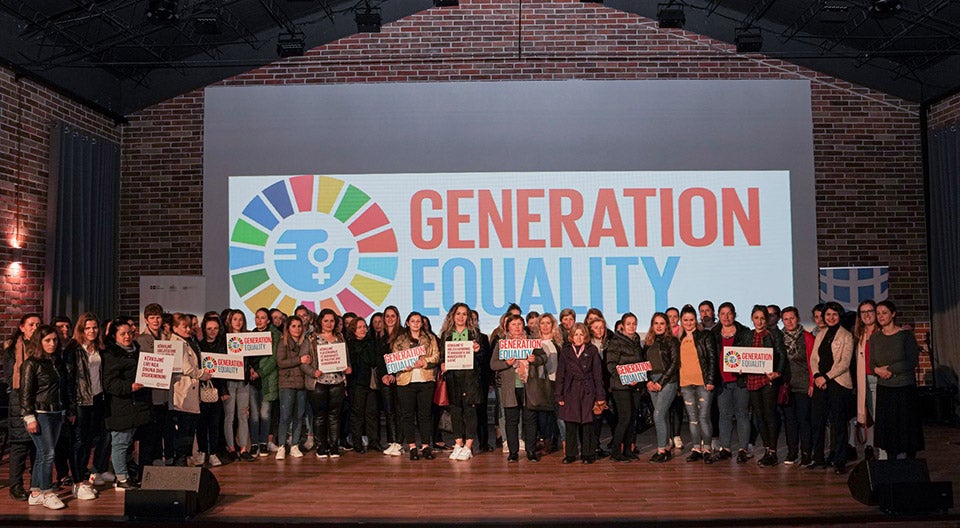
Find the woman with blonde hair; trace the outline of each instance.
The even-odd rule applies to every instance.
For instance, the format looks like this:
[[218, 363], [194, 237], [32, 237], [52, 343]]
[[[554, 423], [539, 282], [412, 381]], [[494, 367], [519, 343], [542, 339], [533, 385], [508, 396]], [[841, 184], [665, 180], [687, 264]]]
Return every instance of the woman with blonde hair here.
[[[408, 445], [411, 460], [419, 460], [421, 456], [429, 461], [435, 458], [430, 444], [433, 437], [432, 430], [431, 404], [436, 385], [436, 369], [440, 362], [440, 355], [436, 340], [423, 329], [422, 316], [417, 312], [412, 312], [406, 317], [405, 328], [396, 335], [391, 345], [391, 351], [397, 352], [423, 346], [423, 352], [412, 366], [395, 374], [386, 374], [383, 379], [384, 384], [389, 385], [396, 383], [400, 402], [404, 442]], [[422, 450], [417, 450], [416, 441], [418, 431]]]
[[[559, 351], [564, 344], [564, 337], [561, 332], [560, 325], [555, 317], [548, 312], [540, 316], [535, 325], [537, 335], [541, 340], [541, 346], [546, 356], [545, 370], [548, 380], [555, 385]], [[553, 411], [539, 412], [540, 421], [539, 426], [545, 441], [547, 454], [556, 451], [565, 433], [565, 424], [557, 418], [557, 410], [556, 405]]]
[[464, 303], [456, 303], [449, 310], [442, 325], [440, 339], [443, 343], [455, 341], [468, 341], [472, 343], [472, 368], [464, 370], [447, 370], [445, 351], [440, 351], [441, 357], [440, 369], [445, 377], [449, 404], [448, 408], [451, 415], [455, 442], [455, 446], [449, 457], [452, 460], [466, 461], [472, 458], [474, 439], [477, 433], [477, 409], [481, 402], [480, 375], [480, 359], [481, 346], [479, 340], [479, 332], [473, 324], [470, 314], [470, 307]]
[[605, 403], [605, 393], [601, 378], [603, 369], [599, 351], [588, 339], [589, 332], [585, 325], [578, 323], [571, 330], [569, 343], [564, 346], [559, 353], [555, 396], [559, 407], [559, 415], [566, 423], [565, 456], [562, 462], [568, 464], [576, 461], [578, 442], [580, 443], [580, 455], [583, 463], [591, 464], [596, 461], [598, 448], [596, 434], [593, 424], [597, 410]]

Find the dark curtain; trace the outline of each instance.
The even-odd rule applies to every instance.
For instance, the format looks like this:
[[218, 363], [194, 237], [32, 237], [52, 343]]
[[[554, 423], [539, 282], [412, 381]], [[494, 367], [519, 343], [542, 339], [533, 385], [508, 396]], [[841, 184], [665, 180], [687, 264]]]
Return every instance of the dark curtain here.
[[[932, 315], [931, 327], [933, 352], [937, 361], [936, 366], [948, 369], [954, 374], [960, 371], [960, 123], [933, 131], [929, 137], [929, 190], [928, 194], [930, 217], [929, 227], [930, 239], [929, 257], [930, 263], [931, 311]], [[937, 380], [938, 384], [947, 381], [941, 372]]]
[[91, 311], [102, 319], [115, 316], [115, 264], [117, 197], [119, 185], [120, 151], [117, 144], [68, 124], [57, 123], [52, 131], [47, 242], [47, 265], [45, 283], [45, 314], [48, 320], [55, 315], [66, 315], [75, 321], [80, 313]]

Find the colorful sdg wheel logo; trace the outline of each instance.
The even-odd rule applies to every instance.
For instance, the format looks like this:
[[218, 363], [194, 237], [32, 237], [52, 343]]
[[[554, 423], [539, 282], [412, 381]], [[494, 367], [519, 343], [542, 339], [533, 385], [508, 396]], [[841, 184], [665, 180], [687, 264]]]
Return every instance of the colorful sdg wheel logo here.
[[216, 372], [216, 363], [213, 357], [209, 356], [203, 356], [201, 366], [205, 372]]
[[236, 354], [241, 353], [243, 348], [243, 344], [241, 339], [235, 336], [234, 337], [230, 337], [227, 343], [227, 349], [229, 353]]
[[368, 317], [385, 301], [393, 285], [398, 265], [396, 234], [382, 208], [357, 186], [329, 176], [305, 175], [281, 178], [262, 189], [245, 205], [239, 217], [231, 227], [229, 263], [232, 286], [251, 313], [261, 307], [276, 307], [289, 315], [301, 304], [316, 312], [328, 307], [339, 313], [351, 311], [362, 317]]
[[740, 365], [740, 356], [738, 352], [734, 350], [726, 350], [724, 353], [724, 363], [729, 371], [735, 370], [739, 369]]

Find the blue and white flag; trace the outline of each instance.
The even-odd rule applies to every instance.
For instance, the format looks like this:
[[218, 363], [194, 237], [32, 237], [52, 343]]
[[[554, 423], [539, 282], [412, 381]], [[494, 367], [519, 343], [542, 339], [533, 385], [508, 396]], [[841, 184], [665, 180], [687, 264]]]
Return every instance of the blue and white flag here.
[[889, 267], [884, 266], [880, 267], [846, 267], [820, 268], [820, 296], [821, 302], [837, 301], [847, 310], [856, 310], [860, 302], [867, 300], [881, 301], [887, 299], [889, 284]]

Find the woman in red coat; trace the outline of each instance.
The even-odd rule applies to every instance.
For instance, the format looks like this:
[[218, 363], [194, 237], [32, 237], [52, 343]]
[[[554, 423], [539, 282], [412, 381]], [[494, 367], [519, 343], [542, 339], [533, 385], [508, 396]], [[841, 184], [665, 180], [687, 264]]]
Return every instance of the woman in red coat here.
[[582, 438], [580, 449], [583, 462], [589, 464], [596, 461], [597, 439], [593, 424], [595, 416], [594, 406], [605, 403], [605, 393], [602, 382], [602, 366], [598, 349], [589, 342], [589, 333], [585, 325], [579, 323], [574, 325], [569, 335], [570, 343], [564, 345], [559, 354], [556, 376], [556, 397], [559, 407], [559, 418], [565, 421], [565, 456], [562, 463], [569, 464], [576, 460], [578, 439]]

